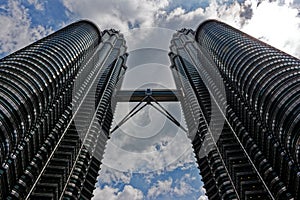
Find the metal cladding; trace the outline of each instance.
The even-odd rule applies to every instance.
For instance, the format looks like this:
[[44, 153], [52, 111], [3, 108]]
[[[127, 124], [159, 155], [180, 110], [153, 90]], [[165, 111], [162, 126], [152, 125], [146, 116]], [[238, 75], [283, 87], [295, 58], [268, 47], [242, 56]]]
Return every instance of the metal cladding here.
[[199, 44], [208, 51], [218, 66], [224, 77], [226, 77], [252, 109], [260, 118], [272, 135], [278, 139], [281, 145], [299, 165], [300, 157], [300, 103], [299, 99], [300, 95], [300, 83], [299, 79], [300, 75], [300, 60], [297, 59], [281, 51], [255, 39], [223, 23], [215, 21], [207, 21], [199, 26], [195, 37]]
[[109, 136], [109, 129], [112, 119], [112, 109], [115, 105], [111, 105], [111, 98], [114, 87], [119, 78], [126, 70], [125, 64], [127, 56], [125, 42], [123, 35], [113, 30], [100, 31], [94, 24], [85, 20], [74, 23], [18, 51], [0, 60], [0, 199], [34, 199], [47, 198], [51, 199], [68, 198], [76, 199], [83, 198], [91, 198], [106, 143]]
[[[184, 29], [175, 33], [171, 41], [171, 51], [169, 55], [172, 63], [172, 70], [178, 90], [182, 90], [186, 99], [182, 101], [189, 132], [195, 132], [195, 125], [199, 125], [197, 131], [191, 138], [208, 198], [213, 199], [300, 199], [299, 141], [300, 109], [299, 74], [300, 61], [293, 57], [244, 33], [221, 22], [214, 20], [208, 20], [201, 24], [196, 31]], [[213, 112], [215, 105], [222, 109]], [[220, 89], [222, 84], [224, 88], [224, 95]], [[220, 131], [221, 135], [215, 135]]]
[[38, 120], [51, 106], [54, 100], [68, 83], [78, 70], [79, 64], [82, 60], [84, 55], [93, 50], [100, 42], [100, 37], [98, 29], [89, 23], [83, 22], [77, 22], [39, 41], [0, 60], [0, 88], [1, 94], [0, 109], [1, 145], [1, 151], [0, 162], [2, 163], [3, 159], [7, 158], [12, 151], [36, 124]]

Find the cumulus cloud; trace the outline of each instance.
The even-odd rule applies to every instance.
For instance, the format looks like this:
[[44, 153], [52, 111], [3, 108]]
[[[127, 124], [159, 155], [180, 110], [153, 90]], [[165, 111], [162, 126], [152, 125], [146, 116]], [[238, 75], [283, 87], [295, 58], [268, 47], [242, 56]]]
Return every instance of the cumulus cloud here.
[[104, 0], [100, 1], [96, 0], [83, 1], [79, 0], [63, 0], [64, 4], [71, 14], [75, 14], [77, 16], [86, 18], [90, 19], [99, 24], [102, 29], [108, 28], [112, 28], [119, 29], [123, 31], [127, 31], [131, 27], [150, 27], [154, 26], [155, 22], [155, 13], [159, 10], [167, 6], [169, 2], [168, 0], [132, 0], [128, 1], [122, 0], [123, 1], [113, 0]]
[[199, 195], [205, 197], [205, 191], [203, 187], [198, 188], [197, 182], [200, 181], [199, 177], [194, 176], [200, 172], [196, 170], [191, 170], [180, 167], [173, 169], [174, 176], [166, 175], [166, 171], [158, 171], [147, 173], [140, 173], [122, 172], [109, 168], [102, 164], [100, 174], [98, 178], [98, 185], [106, 185], [103, 187], [96, 186], [98, 187], [94, 193], [95, 197], [103, 198], [113, 193], [115, 194], [119, 193], [119, 189], [118, 189], [120, 185], [130, 185], [138, 180], [140, 183], [137, 185], [131, 185], [136, 189], [142, 191], [144, 195], [144, 199], [155, 199], [159, 198], [170, 199], [178, 199], [182, 198], [186, 199], [188, 197], [193, 199]]
[[[103, 160], [103, 164], [119, 171], [148, 172], [165, 170], [170, 171], [179, 167], [185, 167], [185, 164], [191, 165], [195, 160], [192, 150], [192, 146], [190, 141], [184, 132], [163, 115], [151, 107], [150, 107], [148, 115], [149, 119], [149, 123], [142, 127], [139, 124], [141, 119], [137, 122], [135, 117], [131, 119], [113, 133], [110, 140], [107, 144]], [[183, 126], [185, 123], [179, 103], [171, 103], [163, 105]], [[115, 120], [119, 121], [131, 110], [123, 104], [119, 104], [115, 113]]]
[[202, 195], [197, 199], [200, 200], [208, 200], [208, 197], [204, 195]]
[[[163, 197], [168, 198], [177, 199], [191, 193], [196, 192], [196, 190], [190, 183], [190, 182], [192, 178], [189, 174], [185, 174], [184, 176], [179, 179], [175, 180], [173, 178], [169, 178], [166, 180], [159, 180], [149, 189], [147, 193], [147, 197], [150, 199], [158, 199], [158, 197]], [[203, 192], [200, 197], [206, 197]]]
[[34, 6], [36, 10], [42, 11], [46, 8], [44, 8], [44, 3], [39, 1], [40, 0], [28, 0], [28, 3]]
[[148, 190], [148, 195], [147, 193], [148, 198], [155, 199], [160, 195], [164, 195], [169, 194], [170, 196], [173, 190], [172, 185], [173, 180], [170, 177], [168, 180], [164, 180], [164, 181], [159, 180], [155, 185]]
[[1, 9], [0, 16], [0, 55], [2, 54], [4, 55], [11, 52], [21, 48], [49, 34], [52, 30], [44, 27], [40, 25], [33, 26], [31, 20], [28, 13], [28, 9], [21, 5], [21, 2], [16, 0], [9, 0], [4, 4], [0, 4], [0, 11]]
[[104, 164], [102, 164], [101, 167], [101, 169], [99, 173], [98, 181], [101, 183], [105, 183], [109, 184], [116, 183], [120, 183], [129, 184], [131, 180], [132, 176], [132, 172], [128, 171], [127, 172], [121, 171], [119, 171], [115, 169], [110, 168]]
[[112, 188], [106, 185], [103, 189], [97, 188], [95, 189], [93, 194], [94, 194], [93, 200], [108, 200], [106, 199], [115, 200], [129, 200], [127, 199], [136, 200], [142, 200], [144, 197], [143, 192], [139, 190], [135, 188], [134, 188], [130, 185], [125, 185], [124, 189], [122, 191], [118, 191], [118, 189], [114, 188]]
[[177, 196], [181, 196], [194, 192], [194, 187], [193, 189], [189, 183], [182, 180], [180, 180], [178, 186], [177, 185], [174, 189], [174, 194]]
[[[78, 0], [61, 0], [71, 21], [82, 18], [86, 18], [91, 20], [98, 24], [101, 29], [112, 28], [126, 32], [133, 28], [162, 27], [174, 30], [186, 27], [195, 29], [200, 23], [206, 19], [211, 18], [219, 19], [256, 37], [274, 46], [295, 56], [300, 57], [299, 29], [300, 25], [299, 21], [300, 17], [299, 13], [300, 5], [299, 0], [293, 0], [259, 1], [255, 0], [235, 1], [220, 0], [202, 1], [193, 0], [187, 2], [183, 0], [132, 0], [128, 1], [106, 0], [101, 1], [95, 0], [84, 1]], [[4, 12], [0, 12], [0, 23], [1, 27], [0, 34], [0, 52], [1, 54], [10, 52], [22, 47], [52, 32], [40, 25], [33, 26], [27, 10], [22, 4], [20, 0], [9, 0], [6, 4], [0, 5], [0, 9]], [[46, 9], [44, 3], [39, 0], [27, 0], [28, 3], [34, 6], [38, 10]], [[148, 38], [145, 34], [141, 39]]]
[[199, 195], [201, 196], [197, 199], [200, 200], [208, 200], [208, 197], [204, 194], [206, 194], [206, 190], [203, 186], [203, 184], [200, 188], [200, 190], [202, 194], [203, 195]]
[[158, 20], [158, 25], [167, 27], [173, 29], [177, 29], [180, 27], [187, 27], [195, 29], [199, 24], [206, 19], [210, 19], [211, 18], [220, 20], [229, 24], [265, 42], [299, 58], [300, 58], [300, 39], [299, 35], [300, 29], [299, 2], [289, 1], [283, 1], [279, 0], [275, 1], [263, 1], [259, 2], [255, 0], [247, 0], [242, 3], [235, 1], [231, 3], [224, 1], [220, 1], [212, 0], [206, 8], [200, 7], [190, 11], [186, 11], [182, 7], [178, 7], [169, 13], [165, 12], [161, 12], [161, 16]]
[[201, 2], [193, 0], [188, 2], [181, 0], [166, 0], [160, 1], [154, 0], [112, 1], [108, 0], [102, 1], [92, 0], [88, 1], [72, 0], [63, 0], [64, 5], [68, 8], [69, 12], [78, 17], [88, 18], [96, 22], [103, 29], [112, 27], [120, 30], [126, 32], [131, 28], [162, 27], [174, 30], [186, 27], [195, 29], [198, 25], [206, 19], [212, 18], [221, 20], [254, 36], [274, 46], [295, 56], [300, 57], [300, 40], [299, 33], [300, 21], [299, 12], [300, 4], [298, 0], [259, 1], [255, 0], [236, 1], [218, 0], [213, 0], [205, 2]]
[[270, 44], [299, 58], [300, 58], [300, 20], [299, 13], [298, 9], [294, 6], [293, 1], [285, 1], [285, 4], [281, 1], [276, 1], [272, 2], [266, 1], [262, 1], [257, 7], [255, 2], [249, 2], [252, 6], [253, 14], [252, 18], [246, 22], [242, 29], [244, 31], [251, 35], [264, 41]]
[[158, 25], [166, 27], [172, 29], [178, 29], [184, 27], [196, 29], [199, 24], [205, 20], [210, 18], [219, 19], [228, 23], [232, 24], [243, 23], [243, 18], [240, 17], [241, 13], [244, 8], [244, 4], [241, 4], [236, 1], [229, 3], [222, 2], [215, 0], [211, 0], [207, 6], [197, 7], [192, 10], [186, 10], [181, 7], [176, 8], [169, 13], [165, 12], [161, 12], [158, 21]]

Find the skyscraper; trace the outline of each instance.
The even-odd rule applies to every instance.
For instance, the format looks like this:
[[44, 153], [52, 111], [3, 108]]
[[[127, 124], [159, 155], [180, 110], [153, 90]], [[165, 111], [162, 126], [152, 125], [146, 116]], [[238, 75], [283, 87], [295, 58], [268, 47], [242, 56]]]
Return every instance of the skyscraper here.
[[300, 61], [295, 58], [236, 29], [216, 20], [208, 20], [201, 24], [195, 32], [191, 30], [183, 29], [174, 34], [170, 47], [171, 51], [169, 55], [172, 62], [172, 69], [177, 87], [183, 91], [185, 98], [181, 100], [186, 115], [186, 119], [196, 156], [207, 193], [209, 199], [300, 199], [299, 143], [300, 103], [299, 98], [299, 73]]
[[34, 199], [57, 199], [62, 197], [72, 199], [91, 199], [104, 150], [109, 134], [109, 130], [112, 119], [112, 111], [111, 98], [113, 90], [118, 79], [126, 70], [125, 64], [127, 55], [124, 36], [115, 30], [106, 30], [102, 32], [92, 23], [88, 21], [78, 21], [0, 60], [0, 124], [1, 129], [0, 140], [0, 199], [19, 199], [29, 198]]
[[[121, 76], [125, 73], [127, 56], [124, 36], [114, 29], [101, 31], [90, 21], [78, 21], [0, 60], [0, 199], [91, 199], [106, 143], [109, 137], [114, 108], [117, 102], [122, 100], [122, 94], [132, 101], [142, 102], [179, 100], [182, 106], [188, 129], [187, 133], [192, 142], [208, 198], [213, 199], [300, 199], [299, 140], [300, 113], [299, 88], [299, 60], [229, 26], [216, 20], [210, 20], [201, 24], [196, 31], [183, 29], [175, 33], [171, 41], [169, 56], [172, 64], [171, 68], [177, 88], [176, 93], [167, 90], [151, 91], [118, 91], [122, 81]], [[186, 131], [170, 113], [161, 107], [167, 118]]]

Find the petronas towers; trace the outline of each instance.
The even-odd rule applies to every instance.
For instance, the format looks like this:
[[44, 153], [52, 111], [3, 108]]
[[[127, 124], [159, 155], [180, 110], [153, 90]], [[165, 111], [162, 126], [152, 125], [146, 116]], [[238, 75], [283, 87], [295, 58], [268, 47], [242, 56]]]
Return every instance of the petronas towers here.
[[[254, 38], [224, 23], [214, 20], [209, 20], [200, 24], [197, 30], [183, 29], [175, 32], [170, 42], [170, 53], [171, 69], [179, 95], [175, 100], [180, 102], [188, 128], [187, 135], [191, 139], [207, 196], [212, 199], [300, 199], [300, 193], [300, 60]], [[127, 48], [124, 36], [114, 29], [101, 31], [91, 21], [78, 21], [0, 60], [0, 199], [91, 199], [107, 140], [110, 138], [112, 120], [117, 102], [116, 90], [120, 90], [121, 77], [126, 73]], [[169, 95], [170, 91], [160, 91], [159, 95], [164, 96], [164, 101], [174, 101], [174, 95]], [[145, 91], [144, 97], [151, 99], [155, 92]]]

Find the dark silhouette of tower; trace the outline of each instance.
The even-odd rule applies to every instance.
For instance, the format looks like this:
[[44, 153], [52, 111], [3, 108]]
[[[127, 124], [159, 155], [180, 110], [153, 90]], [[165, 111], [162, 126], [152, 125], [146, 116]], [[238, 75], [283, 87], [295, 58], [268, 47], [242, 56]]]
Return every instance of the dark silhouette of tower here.
[[0, 199], [22, 199], [26, 198], [33, 199], [57, 199], [61, 198], [72, 199], [91, 199], [107, 139], [109, 135], [109, 130], [112, 119], [112, 108], [116, 105], [111, 105], [111, 97], [116, 83], [125, 70], [126, 54], [125, 41], [122, 34], [114, 30], [106, 30], [101, 33], [94, 24], [88, 21], [78, 21], [0, 60], [0, 161], [1, 165], [0, 174]]
[[300, 61], [293, 57], [242, 32], [224, 23], [214, 20], [208, 20], [201, 24], [195, 32], [191, 30], [183, 29], [174, 34], [170, 47], [171, 51], [169, 55], [172, 62], [172, 69], [177, 87], [183, 91], [185, 98], [181, 99], [194, 149], [206, 190], [209, 199], [300, 199], [299, 145], [300, 111], [299, 73]]
[[123, 35], [113, 29], [101, 31], [93, 23], [84, 20], [72, 24], [0, 60], [0, 199], [90, 199], [92, 194], [109, 134], [127, 121], [135, 113], [142, 109], [133, 110], [110, 132], [110, 128], [113, 117], [113, 111], [118, 101], [131, 101], [149, 104], [153, 102], [160, 106], [159, 111], [184, 131], [186, 130], [158, 101], [180, 101], [187, 124], [188, 129], [187, 133], [192, 142], [208, 197], [214, 199], [300, 199], [300, 182], [299, 157], [300, 139], [299, 60], [221, 22], [210, 20], [201, 24], [196, 31], [185, 29], [176, 32], [171, 41], [170, 51], [171, 67], [177, 90], [119, 91], [127, 57], [125, 41]]

